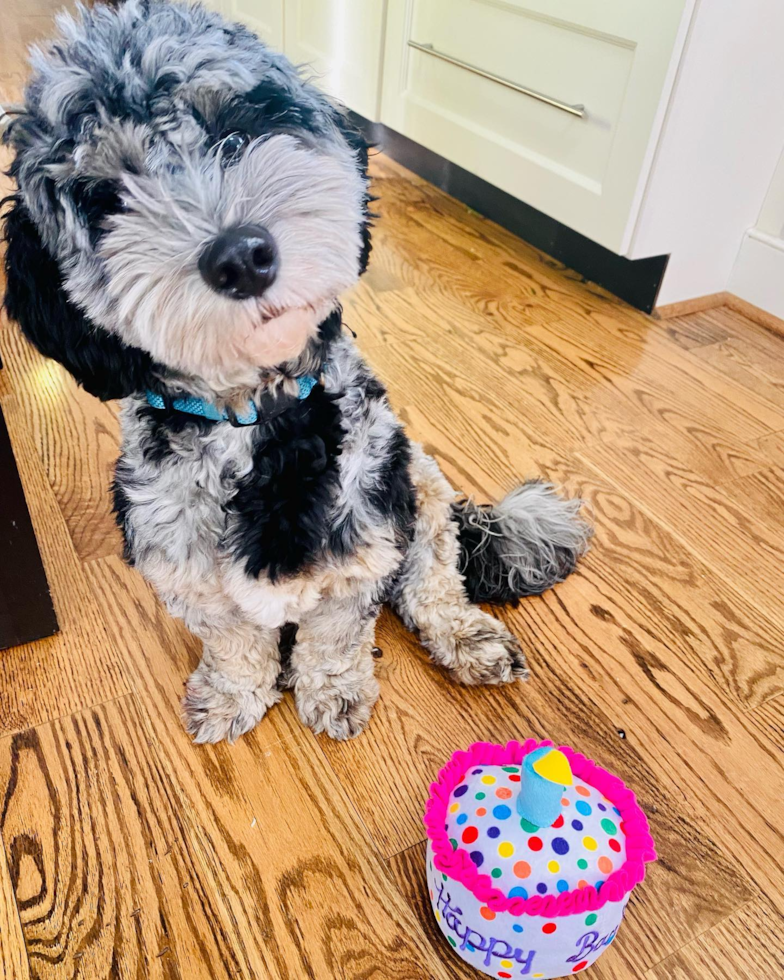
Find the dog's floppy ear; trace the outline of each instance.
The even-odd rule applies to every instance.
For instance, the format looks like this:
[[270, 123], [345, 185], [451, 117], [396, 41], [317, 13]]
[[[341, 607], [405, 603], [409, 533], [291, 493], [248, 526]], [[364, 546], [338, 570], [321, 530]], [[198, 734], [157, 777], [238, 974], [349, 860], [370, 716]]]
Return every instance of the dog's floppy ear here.
[[[370, 145], [362, 133], [345, 112], [337, 111], [335, 115], [335, 122], [341, 134], [354, 152], [367, 188], [369, 182], [368, 169]], [[368, 206], [377, 199], [367, 191], [365, 196], [364, 209], [364, 222], [362, 228], [362, 249], [360, 257], [360, 275], [366, 271], [372, 246], [371, 237], [371, 228], [373, 215]]]
[[7, 244], [5, 260], [6, 281], [5, 308], [10, 318], [18, 322], [25, 336], [45, 355], [63, 364], [87, 391], [103, 400], [123, 397], [149, 387], [152, 371], [152, 361], [148, 354], [136, 348], [128, 347], [119, 338], [96, 326], [70, 301], [64, 289], [58, 265], [46, 248], [25, 205], [18, 196], [10, 199], [13, 207], [5, 216], [5, 237]]

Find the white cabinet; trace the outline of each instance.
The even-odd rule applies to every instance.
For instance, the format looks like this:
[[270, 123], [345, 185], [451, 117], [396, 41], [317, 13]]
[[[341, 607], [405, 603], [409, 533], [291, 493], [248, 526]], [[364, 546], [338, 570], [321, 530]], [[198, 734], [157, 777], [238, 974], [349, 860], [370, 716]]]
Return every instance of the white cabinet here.
[[206, 6], [222, 13], [229, 19], [245, 23], [266, 42], [280, 50], [284, 48], [284, 0], [203, 0]]
[[[390, 0], [387, 23], [381, 117], [382, 122], [614, 251], [621, 253], [628, 246], [641, 188], [656, 136], [659, 113], [666, 99], [680, 47], [685, 14], [692, 0], [500, 0]], [[523, 90], [548, 96], [545, 102]], [[584, 106], [584, 115], [575, 114], [574, 106]]]

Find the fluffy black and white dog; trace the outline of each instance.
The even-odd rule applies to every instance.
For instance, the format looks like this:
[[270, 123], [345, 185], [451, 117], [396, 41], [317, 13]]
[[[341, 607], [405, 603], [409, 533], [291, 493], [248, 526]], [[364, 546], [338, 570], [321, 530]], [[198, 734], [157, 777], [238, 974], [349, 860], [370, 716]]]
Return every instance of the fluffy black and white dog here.
[[202, 8], [158, 0], [131, 0], [117, 10], [100, 6], [59, 18], [59, 36], [46, 51], [35, 51], [24, 106], [7, 133], [18, 190], [6, 219], [7, 311], [39, 350], [63, 364], [86, 389], [101, 399], [122, 398], [123, 445], [113, 493], [129, 559], [156, 588], [170, 610], [204, 641], [201, 663], [186, 684], [184, 721], [198, 742], [232, 740], [253, 727], [290, 686], [303, 722], [338, 739], [361, 732], [379, 692], [373, 669], [374, 627], [380, 604], [388, 600], [442, 667], [467, 684], [510, 682], [527, 674], [519, 644], [499, 621], [473, 604], [538, 593], [566, 577], [584, 551], [589, 533], [576, 501], [563, 501], [545, 483], [525, 483], [494, 508], [459, 501], [432, 459], [406, 437], [380, 385], [342, 330], [338, 297], [364, 271], [370, 250], [367, 146], [342, 112], [248, 30]]

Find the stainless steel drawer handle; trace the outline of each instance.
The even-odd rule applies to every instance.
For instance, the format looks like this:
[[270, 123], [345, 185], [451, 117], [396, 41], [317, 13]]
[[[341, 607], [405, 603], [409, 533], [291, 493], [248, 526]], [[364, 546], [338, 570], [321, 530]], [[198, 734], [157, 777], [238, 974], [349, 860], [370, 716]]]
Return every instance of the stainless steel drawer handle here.
[[498, 83], [515, 91], [547, 104], [570, 114], [582, 118], [587, 115], [585, 106], [581, 104], [569, 104], [548, 96], [535, 90], [528, 88], [506, 78], [493, 74], [460, 59], [451, 56], [434, 48], [432, 44], [423, 44], [409, 39], [408, 45], [417, 50], [435, 57], [485, 78]]

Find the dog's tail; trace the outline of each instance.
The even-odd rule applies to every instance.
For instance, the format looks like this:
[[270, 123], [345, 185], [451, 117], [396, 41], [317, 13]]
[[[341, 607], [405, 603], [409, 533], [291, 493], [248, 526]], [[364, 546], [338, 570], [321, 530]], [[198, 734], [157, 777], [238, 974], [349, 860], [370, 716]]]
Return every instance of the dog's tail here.
[[587, 550], [592, 529], [580, 514], [583, 501], [562, 499], [551, 485], [538, 481], [529, 481], [515, 489], [496, 505], [478, 505], [469, 499], [454, 503], [454, 517], [458, 524], [462, 572], [469, 597], [473, 602], [508, 602], [523, 596], [541, 593], [567, 577]]

